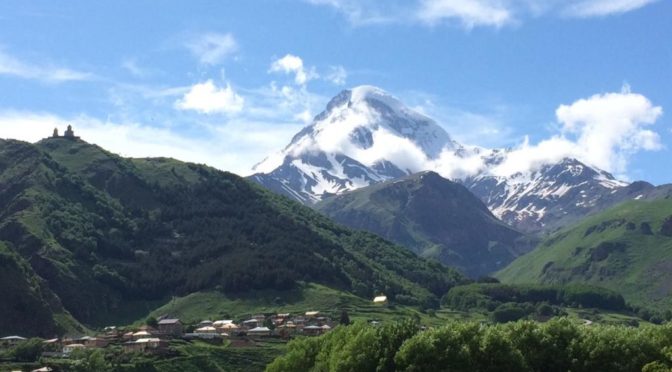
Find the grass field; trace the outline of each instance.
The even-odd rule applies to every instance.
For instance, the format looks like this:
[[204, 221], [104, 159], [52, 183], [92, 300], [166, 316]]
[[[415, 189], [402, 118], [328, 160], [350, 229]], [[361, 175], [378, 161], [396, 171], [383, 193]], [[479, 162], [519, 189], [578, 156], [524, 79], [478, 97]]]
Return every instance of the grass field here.
[[196, 323], [205, 319], [213, 320], [224, 319], [244, 320], [255, 314], [289, 313], [300, 314], [309, 311], [319, 311], [337, 321], [342, 311], [347, 311], [351, 321], [361, 320], [366, 321], [374, 320], [386, 321], [404, 318], [415, 318], [425, 325], [438, 325], [449, 319], [462, 319], [479, 320], [483, 315], [440, 310], [435, 312], [423, 312], [413, 307], [391, 304], [381, 305], [375, 304], [369, 299], [364, 299], [348, 293], [336, 290], [317, 284], [308, 283], [300, 285], [297, 289], [290, 291], [255, 291], [242, 295], [236, 296], [226, 295], [219, 292], [199, 292], [183, 297], [175, 298], [152, 312], [152, 316], [168, 315], [182, 319], [186, 323]]

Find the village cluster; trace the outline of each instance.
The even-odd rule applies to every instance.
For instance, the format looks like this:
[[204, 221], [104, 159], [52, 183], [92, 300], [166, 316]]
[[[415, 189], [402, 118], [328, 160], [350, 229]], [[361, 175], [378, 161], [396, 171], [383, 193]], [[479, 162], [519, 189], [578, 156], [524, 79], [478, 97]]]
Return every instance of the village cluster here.
[[[289, 313], [267, 315], [255, 315], [246, 320], [237, 323], [232, 320], [204, 320], [194, 325], [185, 325], [180, 319], [169, 317], [162, 317], [157, 320], [155, 326], [143, 325], [136, 328], [129, 328], [121, 329], [113, 326], [107, 327], [99, 335], [74, 338], [57, 338], [43, 341], [49, 351], [43, 353], [44, 357], [59, 357], [68, 358], [75, 350], [82, 349], [104, 348], [110, 345], [121, 345], [124, 351], [129, 353], [142, 352], [161, 355], [169, 353], [169, 342], [176, 339], [189, 340], [202, 340], [214, 343], [220, 343], [226, 339], [231, 340], [232, 345], [242, 344], [258, 338], [274, 337], [287, 339], [298, 335], [311, 336], [317, 336], [330, 331], [335, 324], [330, 317], [324, 316], [318, 311], [309, 311], [301, 315], [293, 315]], [[0, 346], [12, 347], [28, 339], [20, 336], [7, 336], [0, 339]]]

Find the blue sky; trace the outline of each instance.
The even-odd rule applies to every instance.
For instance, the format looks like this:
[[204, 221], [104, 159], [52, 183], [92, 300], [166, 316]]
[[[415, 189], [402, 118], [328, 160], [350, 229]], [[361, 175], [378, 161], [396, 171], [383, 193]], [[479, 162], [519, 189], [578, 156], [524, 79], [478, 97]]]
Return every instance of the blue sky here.
[[[0, 130], [0, 136], [35, 141], [48, 135], [53, 127], [73, 123], [83, 138], [127, 156], [168, 156], [208, 164], [245, 175], [255, 163], [286, 145], [294, 134], [340, 90], [362, 84], [377, 85], [433, 117], [461, 142], [490, 147], [518, 147], [527, 135], [531, 147], [562, 135], [588, 147], [605, 145], [602, 166], [626, 179], [645, 179], [658, 184], [672, 181], [669, 170], [672, 127], [667, 111], [672, 107], [672, 2], [665, 0], [413, 0], [399, 1], [339, 0], [171, 1], [6, 1], [0, 2]], [[612, 130], [612, 117], [558, 115], [560, 105], [571, 106], [583, 101], [619, 105], [618, 94], [646, 100], [631, 111], [614, 107], [614, 112], [630, 118], [620, 127]], [[606, 145], [600, 141], [582, 141], [589, 129], [594, 139], [602, 133], [619, 133]], [[577, 131], [573, 120], [595, 120]]]

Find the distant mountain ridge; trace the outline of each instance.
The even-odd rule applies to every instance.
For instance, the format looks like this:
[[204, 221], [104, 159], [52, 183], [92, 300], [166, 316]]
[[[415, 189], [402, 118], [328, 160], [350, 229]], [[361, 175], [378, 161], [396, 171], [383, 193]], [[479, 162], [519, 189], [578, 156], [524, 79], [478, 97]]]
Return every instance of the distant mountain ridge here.
[[369, 231], [407, 247], [422, 256], [435, 258], [447, 266], [455, 267], [474, 278], [485, 276], [502, 268], [528, 249], [519, 239], [522, 235], [497, 219], [480, 200], [460, 184], [449, 181], [434, 172], [428, 171], [377, 184], [324, 199], [316, 204], [315, 208], [338, 222], [350, 227]]
[[[492, 172], [505, 161], [510, 150], [484, 148], [460, 144], [432, 119], [403, 105], [400, 101], [379, 88], [368, 86], [361, 86], [340, 93], [329, 102], [325, 110], [314, 118], [314, 122], [296, 134], [285, 149], [269, 157], [257, 165], [251, 179], [274, 192], [288, 196], [309, 205], [331, 196], [426, 170], [434, 170], [448, 178], [462, 183], [481, 199], [495, 215], [519, 230], [529, 232], [552, 229], [575, 218], [632, 197], [639, 187], [650, 188], [654, 186], [639, 184], [630, 189], [627, 183], [615, 179], [611, 174], [574, 159], [565, 159], [522, 173], [499, 175]], [[481, 163], [481, 169], [475, 174], [464, 165], [473, 162]]]
[[499, 177], [487, 175], [466, 178], [461, 182], [489, 206], [494, 214], [510, 225], [526, 232], [532, 232], [544, 229], [551, 230], [575, 221], [588, 214], [598, 211], [622, 201], [632, 199], [653, 189], [653, 185], [641, 181], [630, 184], [617, 180], [609, 173], [586, 165], [575, 159], [566, 158], [555, 164], [545, 165], [538, 170], [525, 174], [518, 174], [508, 177]]

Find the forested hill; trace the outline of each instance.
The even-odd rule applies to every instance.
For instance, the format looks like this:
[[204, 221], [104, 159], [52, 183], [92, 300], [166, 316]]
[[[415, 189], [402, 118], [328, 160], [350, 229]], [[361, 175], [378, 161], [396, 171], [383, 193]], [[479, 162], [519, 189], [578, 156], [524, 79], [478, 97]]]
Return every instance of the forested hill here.
[[[368, 297], [381, 292], [400, 303], [424, 305], [437, 304], [437, 297], [463, 278], [460, 274], [435, 263], [418, 258], [406, 250], [372, 235], [341, 227], [315, 212], [297, 203], [275, 195], [235, 175], [204, 166], [167, 159], [125, 159], [82, 141], [54, 137], [35, 144], [9, 140], [0, 143], [0, 263], [14, 268], [14, 275], [34, 293], [34, 301], [18, 306], [0, 306], [0, 334], [19, 330], [23, 334], [50, 335], [67, 328], [68, 313], [84, 324], [105, 324], [128, 312], [132, 304], [142, 303], [148, 313], [147, 302], [207, 289], [218, 289], [225, 292], [241, 292], [253, 289], [290, 289], [297, 281], [314, 282]], [[28, 291], [3, 278], [0, 284], [0, 294]], [[39, 322], [27, 322], [35, 308], [46, 314]]]
[[475, 278], [487, 275], [504, 267], [525, 251], [525, 244], [517, 240], [523, 236], [497, 219], [479, 199], [463, 186], [443, 178], [435, 172], [422, 172], [413, 175], [377, 184], [328, 198], [316, 204], [315, 208], [336, 221], [350, 227], [369, 231], [402, 245], [425, 257], [434, 257], [449, 267], [457, 267], [465, 274]]

